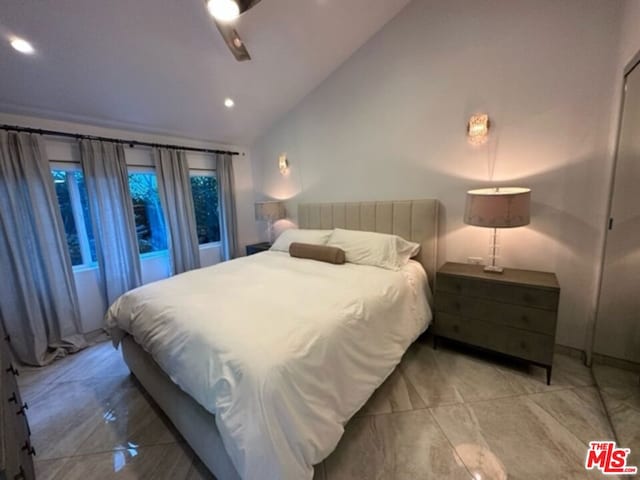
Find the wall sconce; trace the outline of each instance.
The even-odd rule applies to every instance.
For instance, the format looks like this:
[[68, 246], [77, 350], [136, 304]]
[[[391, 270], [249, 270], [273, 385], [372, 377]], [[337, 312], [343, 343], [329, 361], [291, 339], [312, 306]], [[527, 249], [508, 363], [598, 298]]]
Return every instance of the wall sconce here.
[[288, 173], [289, 169], [289, 162], [287, 158], [286, 154], [281, 154], [278, 159], [278, 167], [281, 175], [285, 175]]
[[474, 145], [480, 145], [487, 142], [490, 125], [488, 114], [476, 114], [471, 116], [467, 126], [467, 134], [469, 142]]

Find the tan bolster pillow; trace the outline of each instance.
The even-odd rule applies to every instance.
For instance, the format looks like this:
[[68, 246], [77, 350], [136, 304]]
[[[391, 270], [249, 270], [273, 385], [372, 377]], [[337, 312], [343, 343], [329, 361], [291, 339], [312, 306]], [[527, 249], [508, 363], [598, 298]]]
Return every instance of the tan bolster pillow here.
[[345, 252], [341, 249], [337, 247], [294, 242], [290, 244], [289, 251], [291, 257], [310, 259], [335, 264], [345, 264]]

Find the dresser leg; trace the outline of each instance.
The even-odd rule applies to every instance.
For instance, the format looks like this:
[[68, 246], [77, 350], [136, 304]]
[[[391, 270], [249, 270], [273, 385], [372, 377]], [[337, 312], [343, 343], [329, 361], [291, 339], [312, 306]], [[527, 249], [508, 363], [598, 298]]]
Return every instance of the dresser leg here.
[[433, 337], [433, 346], [434, 350], [437, 350], [438, 337], [435, 334]]
[[547, 385], [550, 385], [551, 376], [552, 370], [552, 366], [548, 366], [546, 367], [547, 375]]

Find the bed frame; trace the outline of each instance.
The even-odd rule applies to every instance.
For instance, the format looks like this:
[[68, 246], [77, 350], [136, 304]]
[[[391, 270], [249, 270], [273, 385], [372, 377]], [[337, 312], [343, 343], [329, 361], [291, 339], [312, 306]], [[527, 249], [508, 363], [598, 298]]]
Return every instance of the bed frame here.
[[[419, 242], [422, 248], [417, 260], [424, 266], [432, 286], [437, 266], [438, 201], [431, 199], [421, 200], [349, 203], [303, 204], [298, 205], [298, 225], [304, 229], [318, 228], [325, 229], [340, 228], [396, 234], [408, 240]], [[215, 423], [215, 416], [206, 410], [191, 397], [180, 389], [160, 368], [149, 354], [127, 334], [121, 342], [123, 357], [131, 372], [164, 412], [202, 461], [218, 480], [241, 480], [224, 447], [223, 442]]]

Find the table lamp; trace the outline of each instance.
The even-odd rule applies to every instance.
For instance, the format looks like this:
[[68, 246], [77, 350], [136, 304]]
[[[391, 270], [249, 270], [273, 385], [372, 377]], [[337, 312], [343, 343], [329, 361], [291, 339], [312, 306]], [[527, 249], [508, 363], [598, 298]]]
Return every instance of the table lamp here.
[[489, 228], [493, 228], [492, 241], [490, 251], [491, 265], [485, 266], [484, 271], [495, 273], [503, 273], [503, 268], [495, 264], [498, 256], [498, 229], [519, 227], [530, 224], [530, 202], [531, 190], [527, 188], [513, 187], [494, 187], [467, 191], [464, 220], [465, 224]]
[[255, 219], [261, 221], [268, 221], [268, 233], [269, 243], [273, 243], [273, 222], [285, 218], [286, 213], [284, 203], [280, 201], [267, 201], [263, 202], [255, 202]]

